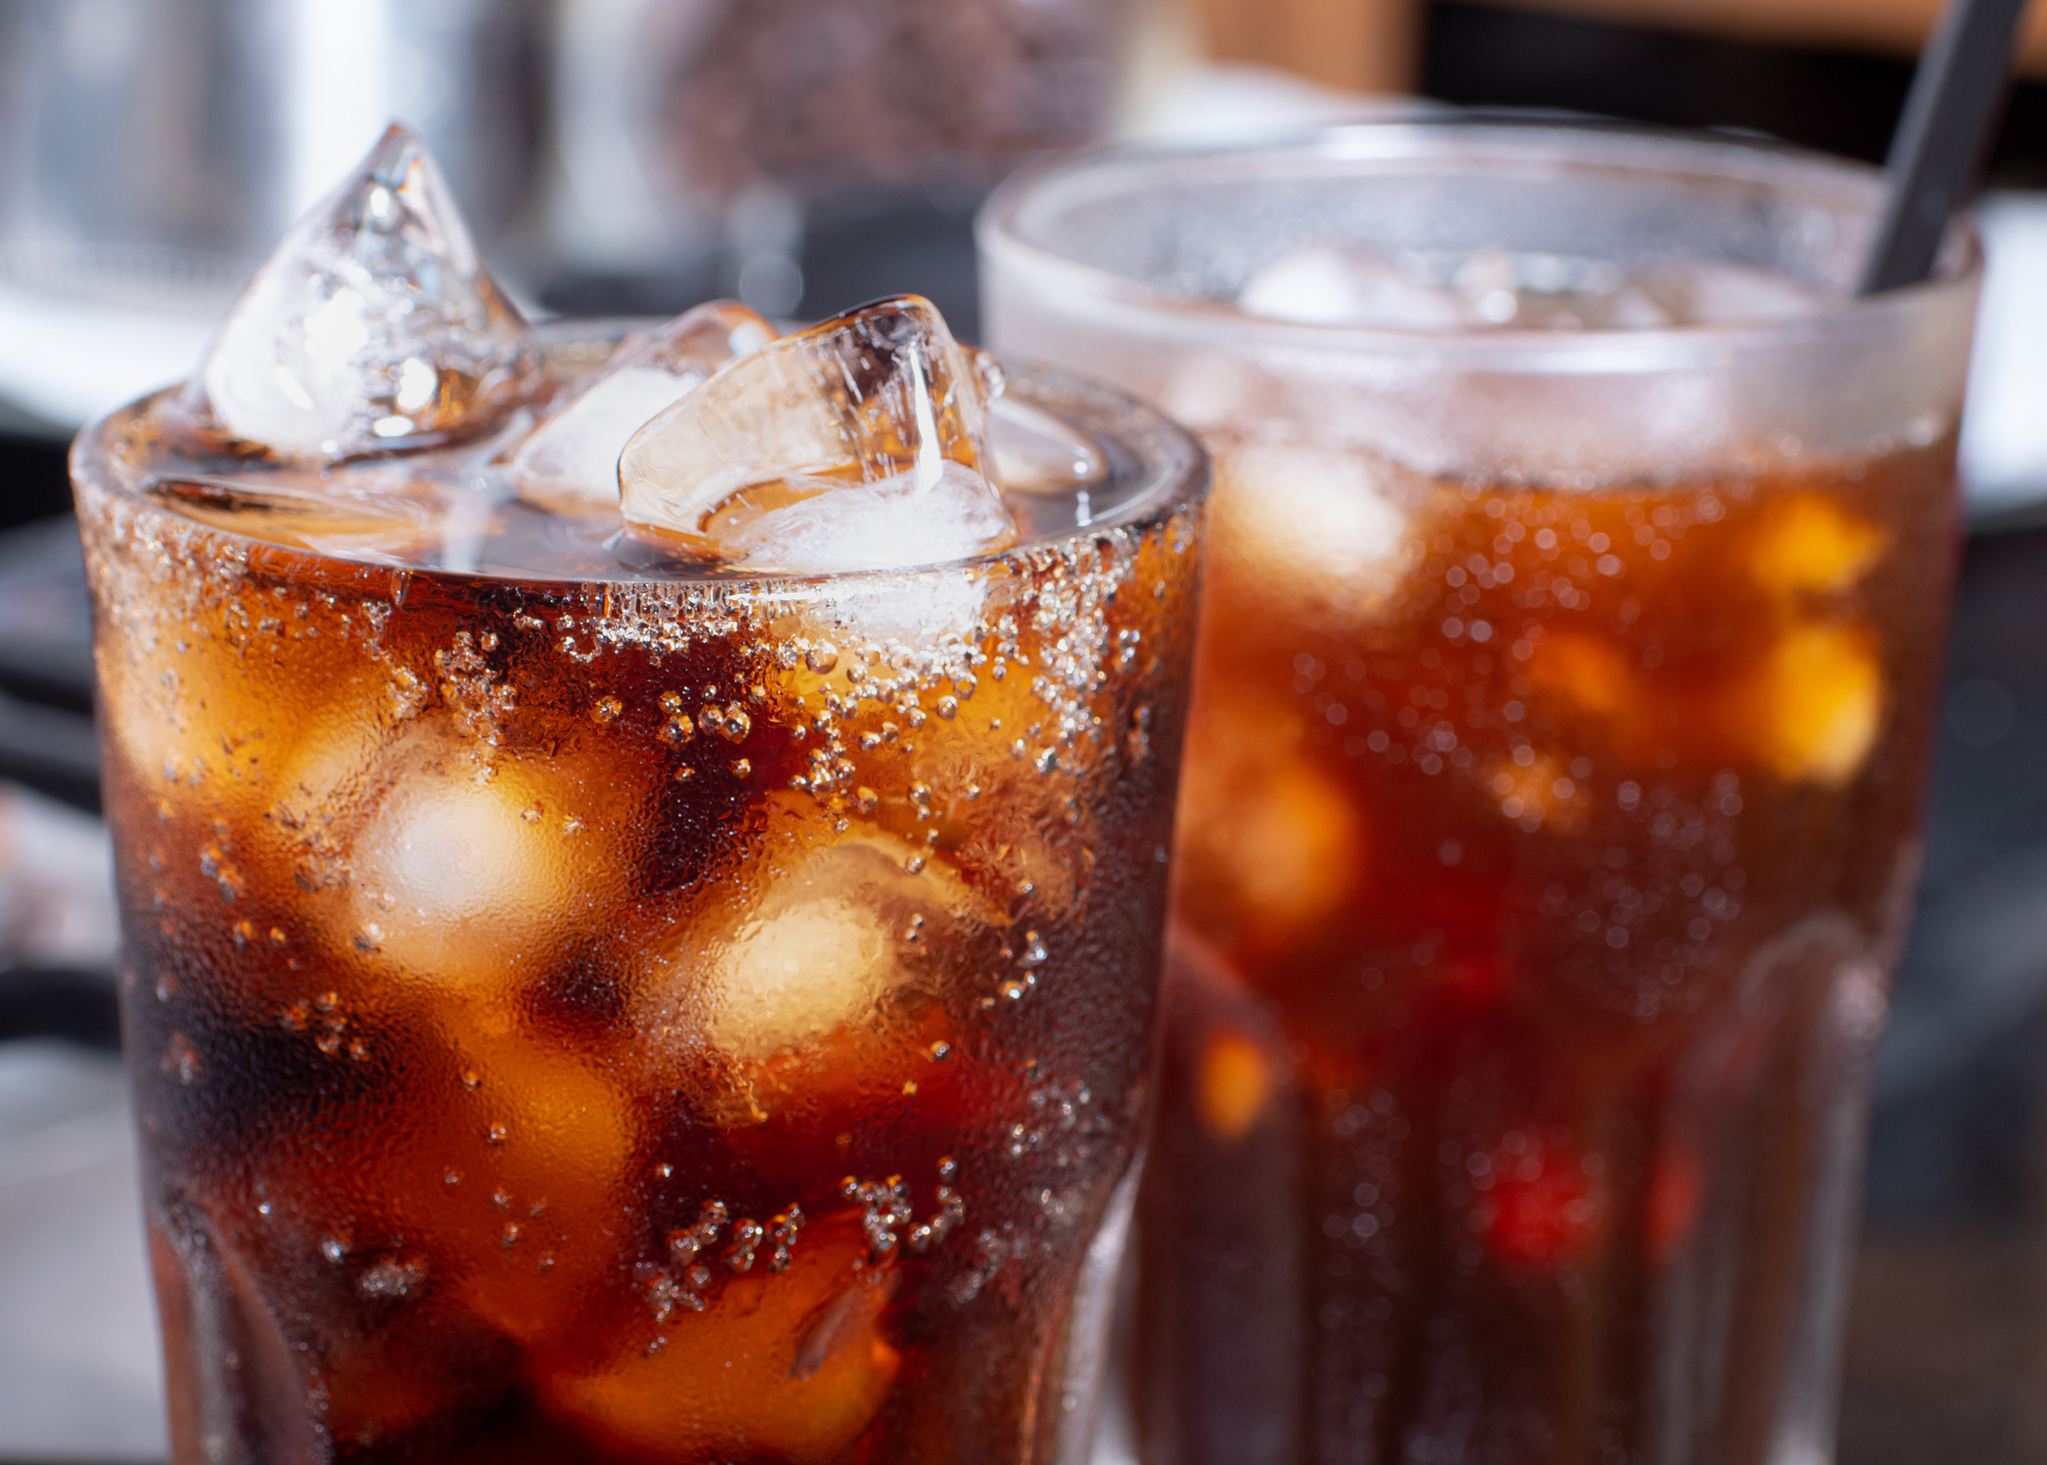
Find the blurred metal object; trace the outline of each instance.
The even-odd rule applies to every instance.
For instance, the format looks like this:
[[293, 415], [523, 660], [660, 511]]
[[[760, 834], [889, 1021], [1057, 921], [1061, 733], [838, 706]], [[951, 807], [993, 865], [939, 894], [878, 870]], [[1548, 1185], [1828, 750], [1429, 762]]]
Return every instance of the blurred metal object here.
[[[536, 182], [545, 63], [541, 0], [0, 0], [0, 320], [11, 339], [0, 392], [63, 427], [93, 390], [90, 366], [74, 367], [66, 347], [97, 359], [138, 354], [154, 372], [187, 355], [287, 226], [349, 170], [395, 115], [425, 135], [486, 246], [524, 221]], [[27, 357], [54, 355], [53, 378], [17, 380]], [[129, 344], [122, 323], [145, 322]], [[110, 398], [134, 390], [123, 376]]]

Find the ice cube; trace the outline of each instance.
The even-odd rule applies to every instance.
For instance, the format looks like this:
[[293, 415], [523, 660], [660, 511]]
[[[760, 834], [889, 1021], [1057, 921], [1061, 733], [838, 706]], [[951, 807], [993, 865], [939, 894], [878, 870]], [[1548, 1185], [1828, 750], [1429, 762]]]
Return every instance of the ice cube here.
[[1627, 281], [1612, 289], [1596, 293], [1568, 294], [1542, 300], [1540, 309], [1528, 312], [1522, 324], [1603, 329], [1660, 329], [1683, 323], [1682, 311], [1657, 292], [1637, 282]]
[[293, 228], [237, 301], [211, 347], [198, 378], [213, 418], [227, 433], [290, 459], [330, 461], [370, 452], [428, 446], [482, 433], [534, 393], [541, 380], [542, 364], [530, 328], [485, 270], [443, 176], [416, 135], [395, 123], [349, 179]]
[[798, 606], [791, 623], [792, 633], [830, 642], [851, 652], [883, 650], [893, 642], [911, 648], [928, 648], [951, 640], [980, 641], [988, 621], [1008, 605], [1014, 588], [1005, 583], [991, 604], [991, 578], [980, 566], [966, 569], [916, 571], [838, 582]]
[[996, 378], [983, 359], [960, 348], [929, 301], [907, 295], [865, 306], [740, 358], [643, 427], [627, 445], [620, 462], [622, 505], [627, 520], [716, 565], [789, 571], [901, 568], [962, 558], [1009, 542], [1015, 528], [990, 478], [987, 401]]
[[1463, 305], [1456, 293], [1439, 287], [1388, 254], [1359, 243], [1308, 245], [1283, 254], [1257, 270], [1241, 289], [1237, 303], [1247, 313], [1283, 320], [1332, 325], [1366, 325], [1408, 328], [1447, 328], [1457, 326], [1464, 317]]
[[345, 773], [347, 758], [316, 746], [305, 751], [281, 802], [300, 810], [342, 809], [340, 835], [350, 873], [341, 928], [328, 933], [337, 946], [377, 962], [395, 964], [407, 978], [451, 989], [488, 990], [546, 958], [555, 935], [574, 922], [602, 923], [608, 903], [624, 895], [628, 857], [620, 827], [634, 818], [640, 790], [600, 756], [529, 759], [496, 754], [443, 726], [424, 721], [405, 732], [358, 773]]
[[[917, 863], [915, 850], [901, 841], [877, 836], [849, 840], [818, 851], [768, 890], [751, 913], [714, 951], [702, 1031], [724, 1056], [744, 1062], [759, 1061], [819, 1039], [840, 1026], [871, 1024], [883, 1005], [919, 976], [900, 940], [906, 932], [934, 929], [947, 916], [944, 875]], [[936, 934], [921, 939], [928, 949]]]
[[417, 564], [430, 563], [444, 541], [447, 518], [430, 496], [417, 492], [392, 492], [375, 483], [358, 481], [341, 487], [311, 469], [291, 468], [272, 472], [159, 479], [148, 488], [149, 495], [188, 518], [232, 532], [257, 536], [269, 543], [297, 547], [345, 557]]
[[1232, 929], [1239, 943], [1266, 950], [1282, 947], [1352, 899], [1371, 874], [1368, 831], [1356, 813], [1347, 790], [1300, 748], [1306, 730], [1302, 717], [1280, 704], [1251, 702], [1233, 708], [1229, 717], [1198, 724], [1188, 737], [1179, 821], [1180, 900], [1199, 902]]
[[1866, 576], [1889, 547], [1889, 535], [1880, 527], [1847, 511], [1833, 497], [1818, 493], [1791, 494], [1762, 509], [1746, 561], [1749, 575], [1762, 589], [1787, 600], [1806, 595], [1836, 595], [1850, 590]]
[[[616, 1453], [653, 1458], [768, 1458], [809, 1465], [844, 1459], [879, 1413], [902, 1362], [891, 1341], [887, 1308], [898, 1278], [894, 1265], [871, 1261], [859, 1211], [813, 1219], [799, 1233], [785, 1270], [756, 1267], [724, 1280], [703, 1311], [677, 1309], [660, 1327], [660, 1346], [647, 1347], [643, 1312], [626, 1327], [566, 1329], [539, 1349], [535, 1386], [548, 1408]], [[591, 1336], [619, 1340], [608, 1353], [590, 1357], [581, 1341]]]
[[619, 458], [626, 444], [639, 429], [734, 358], [762, 348], [777, 335], [771, 324], [738, 302], [713, 301], [687, 311], [651, 337], [624, 345], [589, 387], [525, 441], [509, 468], [521, 495], [562, 511], [591, 506], [615, 510], [619, 500]]
[[1402, 486], [1396, 469], [1358, 453], [1301, 444], [1245, 443], [1217, 447], [1210, 552], [1226, 572], [1316, 603], [1321, 612], [1364, 614], [1378, 608], [1396, 591], [1417, 550], [1400, 504]]
[[631, 1212], [631, 1160], [638, 1138], [632, 1097], [609, 1055], [584, 1056], [506, 1016], [510, 1001], [502, 991], [479, 1003], [440, 994], [431, 1010], [445, 1065], [410, 1094], [417, 1112], [405, 1150], [384, 1160], [381, 1175], [404, 1233], [435, 1258], [449, 1291], [470, 1314], [524, 1345], [570, 1326], [584, 1313], [590, 1289], [617, 1267], [617, 1236]]
[[1885, 699], [1884, 679], [1874, 637], [1863, 628], [1811, 621], [1783, 632], [1727, 710], [1746, 734], [1753, 753], [1782, 780], [1839, 787], [1855, 776], [1866, 760], [1880, 732]]
[[1676, 320], [1685, 323], [1717, 323], [1784, 318], [1815, 313], [1823, 302], [1818, 292], [1782, 274], [1765, 269], [1722, 262], [1699, 260], [1667, 268], [1644, 278], [1643, 284], [1662, 300]]

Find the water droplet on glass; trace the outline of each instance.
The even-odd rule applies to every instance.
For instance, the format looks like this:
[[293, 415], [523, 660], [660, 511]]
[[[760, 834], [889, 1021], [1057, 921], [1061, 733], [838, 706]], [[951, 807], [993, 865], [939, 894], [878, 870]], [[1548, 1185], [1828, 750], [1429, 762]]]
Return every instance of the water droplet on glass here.
[[160, 1061], [160, 1071], [176, 1078], [182, 1085], [191, 1086], [200, 1082], [204, 1077], [202, 1060], [194, 1044], [182, 1034], [172, 1034]]

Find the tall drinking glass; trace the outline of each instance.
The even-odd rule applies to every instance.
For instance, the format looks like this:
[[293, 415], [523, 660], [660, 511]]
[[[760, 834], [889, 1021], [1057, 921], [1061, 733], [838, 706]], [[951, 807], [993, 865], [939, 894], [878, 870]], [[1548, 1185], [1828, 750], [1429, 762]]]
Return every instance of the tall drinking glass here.
[[[549, 388], [490, 434], [308, 465], [223, 430], [225, 394], [159, 393], [88, 429], [72, 460], [96, 615], [105, 769], [125, 946], [124, 1003], [177, 1465], [330, 1461], [1075, 1462], [1084, 1459], [1098, 1362], [1144, 1134], [1174, 791], [1190, 681], [1204, 455], [1183, 431], [1113, 391], [1041, 371], [1018, 372], [984, 424], [951, 339], [911, 300], [778, 341], [740, 307], [708, 307], [651, 336], [558, 325], [523, 357]], [[667, 402], [698, 427], [695, 393], [716, 400], [707, 430], [664, 440], [716, 482], [696, 539], [839, 563], [831, 573], [713, 564], [619, 524], [619, 442]], [[917, 462], [915, 482], [768, 470], [742, 453], [781, 412], [793, 437], [841, 422]], [[984, 553], [918, 558], [940, 509], [902, 511], [905, 493], [999, 532]], [[712, 335], [755, 352], [696, 385], [661, 366]], [[391, 374], [435, 377], [428, 341]], [[317, 340], [255, 379], [258, 392], [320, 348]], [[802, 396], [807, 359], [845, 368]], [[967, 507], [984, 468], [1003, 494]]]
[[1956, 553], [1955, 445], [1978, 274], [1972, 244], [1957, 238], [1936, 283], [1869, 300], [1850, 298], [1882, 201], [1874, 171], [1764, 146], [1590, 127], [1454, 123], [1349, 127], [1300, 143], [1219, 152], [1098, 155], [1014, 182], [981, 220], [987, 323], [1000, 348], [1090, 369], [1153, 399], [1202, 434], [1217, 463], [1209, 575], [1181, 812], [1163, 1116], [1140, 1209], [1136, 1406], [1149, 1462], [1820, 1462], [1830, 1457], [1842, 1306], [1874, 1049], [1917, 875], [1932, 703]]

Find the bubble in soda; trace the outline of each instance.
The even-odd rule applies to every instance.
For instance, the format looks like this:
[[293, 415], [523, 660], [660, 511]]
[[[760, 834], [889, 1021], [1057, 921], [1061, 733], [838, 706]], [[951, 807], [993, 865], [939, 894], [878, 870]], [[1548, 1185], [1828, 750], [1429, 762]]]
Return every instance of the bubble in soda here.
[[524, 442], [509, 469], [521, 495], [564, 512], [592, 506], [615, 511], [619, 498], [619, 458], [627, 442], [643, 426], [732, 360], [765, 346], [777, 336], [773, 327], [755, 312], [735, 301], [712, 301], [685, 312], [656, 333], [615, 353], [600, 376]]
[[989, 476], [988, 404], [1000, 381], [985, 359], [958, 346], [930, 302], [909, 295], [862, 307], [770, 345], [731, 365], [647, 424], [628, 444], [619, 465], [625, 519], [712, 563], [744, 568], [801, 571], [906, 567], [961, 558], [1011, 543], [1015, 526]]
[[213, 420], [229, 435], [289, 460], [334, 461], [367, 453], [438, 445], [487, 432], [536, 391], [542, 380], [540, 357], [530, 328], [484, 267], [446, 182], [416, 134], [394, 123], [352, 176], [293, 228], [237, 301], [211, 347], [198, 379]]

